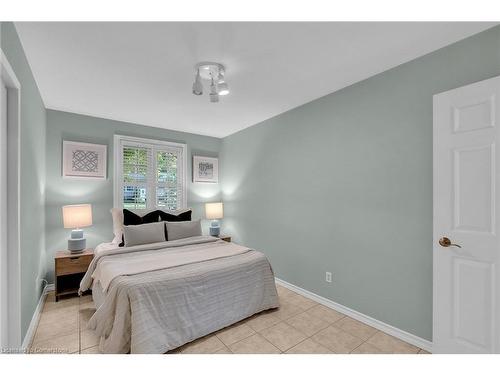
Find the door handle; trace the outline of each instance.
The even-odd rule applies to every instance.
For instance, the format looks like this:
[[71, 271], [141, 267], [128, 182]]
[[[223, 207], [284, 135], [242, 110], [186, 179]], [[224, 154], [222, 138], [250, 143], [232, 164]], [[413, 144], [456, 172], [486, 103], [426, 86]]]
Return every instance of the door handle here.
[[460, 248], [461, 248], [461, 246], [457, 244], [452, 243], [450, 239], [446, 237], [443, 237], [439, 239], [439, 244], [443, 247], [449, 247], [454, 246]]

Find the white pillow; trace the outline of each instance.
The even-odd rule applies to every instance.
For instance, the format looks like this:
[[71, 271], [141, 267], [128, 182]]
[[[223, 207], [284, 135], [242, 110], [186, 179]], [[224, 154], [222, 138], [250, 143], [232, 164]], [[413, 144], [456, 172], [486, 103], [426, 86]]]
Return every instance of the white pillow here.
[[167, 240], [170, 241], [189, 237], [200, 236], [202, 235], [201, 224], [201, 220], [196, 220], [194, 221], [164, 222], [166, 226], [167, 230]]
[[123, 214], [123, 209], [116, 208], [112, 208], [110, 211], [112, 215], [113, 223], [113, 231], [114, 237], [112, 243], [115, 244], [119, 244], [122, 242], [123, 228], [123, 219], [124, 221]]
[[[122, 242], [123, 234], [123, 229], [124, 225], [123, 223], [124, 219], [123, 214], [123, 208], [112, 208], [110, 211], [112, 215], [113, 225], [113, 233], [114, 237], [112, 243], [117, 245]], [[176, 210], [161, 210], [174, 215], [178, 215], [182, 213], [193, 209], [187, 207], [186, 209]], [[155, 209], [151, 210], [139, 209], [134, 210], [129, 210], [141, 216], [143, 216], [150, 212], [157, 210]]]
[[154, 223], [149, 223], [145, 224], [124, 226], [123, 228], [124, 236], [124, 246], [127, 247], [151, 243], [164, 242], [165, 240], [165, 227], [163, 222], [156, 222]]

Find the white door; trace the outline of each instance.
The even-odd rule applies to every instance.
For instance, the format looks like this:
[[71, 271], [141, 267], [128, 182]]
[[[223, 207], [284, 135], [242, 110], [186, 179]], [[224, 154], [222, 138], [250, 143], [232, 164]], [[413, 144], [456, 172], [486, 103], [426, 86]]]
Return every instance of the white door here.
[[434, 233], [433, 237], [434, 261], [434, 293], [433, 352], [440, 353], [500, 353], [500, 255], [500, 155], [500, 76], [446, 92], [434, 96]]

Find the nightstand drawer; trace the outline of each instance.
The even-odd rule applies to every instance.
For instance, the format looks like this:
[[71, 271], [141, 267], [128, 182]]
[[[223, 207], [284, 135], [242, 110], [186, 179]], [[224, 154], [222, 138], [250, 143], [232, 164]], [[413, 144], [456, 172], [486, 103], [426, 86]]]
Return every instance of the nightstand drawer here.
[[82, 273], [86, 272], [91, 261], [93, 257], [87, 255], [81, 256], [75, 255], [77, 256], [71, 256], [63, 258], [56, 259], [56, 275], [65, 275], [69, 274]]

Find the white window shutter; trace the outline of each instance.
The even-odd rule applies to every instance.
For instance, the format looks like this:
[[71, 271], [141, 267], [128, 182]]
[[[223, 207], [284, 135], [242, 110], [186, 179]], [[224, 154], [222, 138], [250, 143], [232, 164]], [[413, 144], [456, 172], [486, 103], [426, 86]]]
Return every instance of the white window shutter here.
[[168, 142], [115, 135], [115, 186], [114, 193], [115, 207], [134, 209], [152, 209], [156, 208], [170, 210], [185, 208], [186, 204], [186, 145]]

